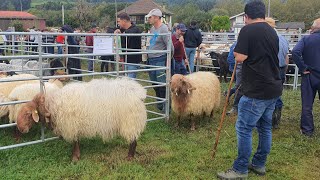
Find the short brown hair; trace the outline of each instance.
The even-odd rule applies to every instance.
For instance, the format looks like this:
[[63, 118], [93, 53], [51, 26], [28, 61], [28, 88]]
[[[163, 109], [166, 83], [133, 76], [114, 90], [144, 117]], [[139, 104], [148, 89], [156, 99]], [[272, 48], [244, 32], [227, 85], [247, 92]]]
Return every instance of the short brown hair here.
[[130, 18], [128, 14], [123, 12], [123, 13], [118, 14], [118, 16], [117, 17], [122, 20], [130, 21]]

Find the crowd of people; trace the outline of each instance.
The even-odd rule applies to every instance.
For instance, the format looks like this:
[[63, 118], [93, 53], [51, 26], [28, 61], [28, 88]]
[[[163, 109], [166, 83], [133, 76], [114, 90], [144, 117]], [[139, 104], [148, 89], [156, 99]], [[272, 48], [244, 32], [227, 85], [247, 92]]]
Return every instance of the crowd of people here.
[[[241, 29], [237, 41], [231, 46], [227, 61], [230, 66], [229, 70], [236, 74], [236, 83], [233, 91], [236, 95], [232, 108], [227, 114], [237, 114], [236, 130], [238, 143], [238, 154], [230, 170], [217, 174], [219, 179], [246, 179], [250, 170], [260, 175], [266, 174], [266, 166], [267, 158], [271, 150], [272, 138], [272, 129], [279, 128], [283, 103], [281, 98], [286, 69], [289, 62], [289, 42], [282, 36], [277, 33], [274, 19], [265, 16], [266, 10], [264, 3], [260, 1], [253, 1], [246, 4], [245, 9], [245, 26]], [[171, 75], [176, 74], [186, 75], [194, 72], [194, 65], [197, 50], [202, 42], [202, 36], [194, 20], [187, 26], [180, 22], [173, 28], [171, 37], [160, 35], [170, 33], [167, 25], [162, 22], [162, 12], [158, 9], [152, 9], [147, 15], [148, 21], [152, 26], [149, 32], [152, 36], [150, 37], [148, 51], [163, 51], [171, 47], [172, 52], [171, 65]], [[302, 107], [301, 122], [301, 133], [310, 138], [314, 132], [314, 124], [312, 110], [315, 95], [320, 89], [320, 19], [316, 19], [312, 26], [310, 35], [302, 38], [292, 50], [292, 56], [302, 75], [301, 90]], [[122, 13], [117, 16], [118, 28], [108, 28], [106, 33], [125, 34], [139, 34], [143, 33], [130, 19], [128, 13]], [[79, 54], [79, 44], [81, 40], [74, 36], [53, 36], [47, 35], [41, 42], [47, 43], [68, 44], [67, 54]], [[137, 78], [137, 71], [142, 60], [142, 54], [127, 55], [120, 56], [120, 61], [124, 62], [124, 68], [133, 72], [128, 72], [128, 77]], [[141, 52], [141, 35], [136, 36], [121, 36], [120, 43], [123, 52]], [[146, 65], [159, 66], [166, 66], [168, 62], [167, 52], [147, 53]], [[70, 75], [81, 73], [81, 63], [79, 58], [70, 57], [66, 65]], [[151, 82], [166, 82], [166, 70], [148, 71]], [[251, 160], [252, 146], [252, 133], [255, 128], [258, 132], [258, 147]], [[85, 36], [86, 53], [92, 54], [94, 42], [93, 36]], [[155, 86], [154, 90], [158, 98], [166, 98], [166, 87]], [[31, 45], [37, 45], [40, 40], [33, 34], [25, 38]], [[76, 31], [68, 25], [60, 27], [60, 32], [71, 33]], [[88, 60], [88, 71], [93, 71], [93, 54]], [[53, 47], [49, 46], [44, 48], [44, 53], [54, 53]], [[116, 57], [111, 55], [101, 57], [101, 59], [114, 61]], [[101, 63], [101, 71], [108, 71], [108, 63]], [[97, 27], [94, 23], [88, 33], [97, 33]], [[160, 103], [156, 107], [160, 110], [165, 110], [165, 105]], [[62, 46], [58, 46], [58, 53], [63, 54]], [[37, 51], [37, 46], [32, 46], [31, 51]], [[30, 28], [30, 32], [38, 31]], [[79, 76], [77, 80], [83, 80]]]

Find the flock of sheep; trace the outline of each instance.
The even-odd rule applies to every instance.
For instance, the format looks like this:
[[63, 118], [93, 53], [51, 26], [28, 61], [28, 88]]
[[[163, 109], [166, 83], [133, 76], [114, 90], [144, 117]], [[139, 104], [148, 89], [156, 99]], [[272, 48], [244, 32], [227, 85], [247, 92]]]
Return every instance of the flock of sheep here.
[[[0, 118], [8, 115], [10, 123], [16, 122], [18, 130], [22, 133], [28, 133], [34, 124], [41, 122], [46, 124], [56, 135], [61, 137], [65, 140], [74, 144], [72, 152], [72, 160], [77, 162], [80, 158], [79, 140], [82, 138], [92, 138], [98, 136], [106, 141], [116, 135], [121, 135], [130, 145], [128, 159], [134, 158], [137, 143], [136, 141], [145, 128], [147, 119], [147, 112], [144, 101], [148, 92], [140, 84], [133, 80], [127, 78], [105, 79], [94, 79], [89, 82], [73, 82], [64, 84], [60, 79], [52, 79], [47, 82], [43, 83], [44, 88], [44, 92], [40, 92], [40, 84], [39, 80], [35, 80], [15, 81], [19, 79], [35, 79], [38, 77], [28, 74], [22, 74], [10, 76], [1, 76], [0, 80], [9, 81], [11, 82], [2, 82], [0, 88], [0, 103], [16, 101], [32, 100], [22, 104], [13, 104], [0, 106]], [[197, 72], [187, 76], [177, 75], [173, 76], [170, 83], [172, 104], [171, 105], [172, 109], [178, 117], [177, 126], [181, 118], [186, 119], [191, 117], [191, 130], [195, 130], [194, 116], [205, 115], [212, 117], [215, 110], [220, 106], [220, 82], [216, 75], [210, 72]]]

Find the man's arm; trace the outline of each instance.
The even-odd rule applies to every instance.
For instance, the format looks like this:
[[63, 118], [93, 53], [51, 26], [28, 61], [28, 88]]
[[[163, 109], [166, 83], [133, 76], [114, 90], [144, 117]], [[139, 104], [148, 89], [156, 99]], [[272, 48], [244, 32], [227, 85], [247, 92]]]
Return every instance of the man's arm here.
[[249, 56], [240, 53], [234, 52], [235, 59], [237, 63], [241, 63], [247, 59], [248, 57]]
[[306, 66], [303, 60], [302, 54], [304, 47], [304, 39], [302, 38], [296, 45], [293, 49], [292, 52], [292, 56], [293, 60], [298, 67], [300, 71], [304, 74], [308, 74], [309, 72], [307, 65]]
[[288, 53], [285, 58], [285, 62], [287, 66], [289, 63], [289, 58]]

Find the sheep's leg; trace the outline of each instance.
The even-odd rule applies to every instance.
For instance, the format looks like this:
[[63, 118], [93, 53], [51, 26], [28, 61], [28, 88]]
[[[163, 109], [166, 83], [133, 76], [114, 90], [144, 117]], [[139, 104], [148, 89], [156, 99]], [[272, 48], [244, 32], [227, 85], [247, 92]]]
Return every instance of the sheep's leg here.
[[14, 137], [16, 142], [20, 142], [21, 138], [21, 132], [17, 129], [19, 128], [15, 127], [14, 132]]
[[75, 141], [74, 144], [72, 154], [72, 161], [75, 162], [79, 161], [80, 157], [80, 150], [79, 141]]
[[181, 116], [180, 115], [177, 117], [177, 121], [175, 125], [175, 128], [179, 128], [180, 120], [181, 120]]
[[224, 78], [225, 82], [228, 82], [227, 77], [227, 72], [224, 72]]
[[195, 120], [192, 114], [190, 115], [191, 125], [191, 131], [194, 131], [195, 129]]
[[210, 119], [212, 119], [213, 121], [214, 110], [212, 110], [210, 114]]
[[136, 140], [134, 140], [130, 143], [128, 155], [127, 159], [130, 160], [132, 160], [133, 159], [136, 152], [136, 148], [137, 144]]

